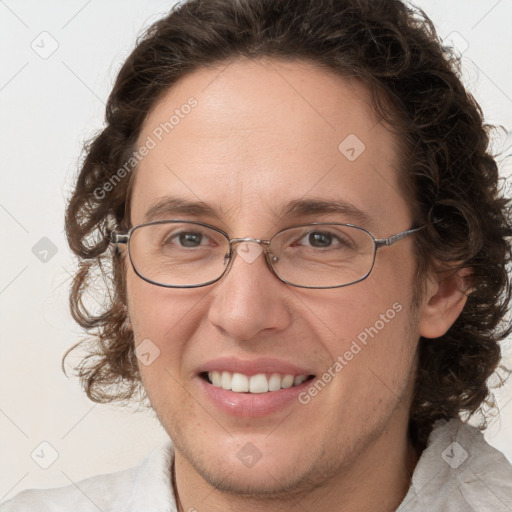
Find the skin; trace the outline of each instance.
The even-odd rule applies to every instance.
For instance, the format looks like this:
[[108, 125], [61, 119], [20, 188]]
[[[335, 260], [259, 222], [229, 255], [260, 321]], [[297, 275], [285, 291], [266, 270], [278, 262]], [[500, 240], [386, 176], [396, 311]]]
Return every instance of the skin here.
[[[419, 336], [434, 337], [444, 334], [464, 306], [464, 295], [459, 292], [461, 275], [439, 282], [434, 277], [428, 280], [418, 306], [413, 306], [415, 266], [413, 236], [392, 246], [378, 251], [374, 268], [368, 279], [348, 287], [324, 290], [301, 289], [284, 284], [272, 274], [262, 256], [250, 264], [237, 256], [229, 273], [212, 286], [192, 289], [166, 289], [145, 282], [126, 264], [129, 315], [137, 344], [148, 338], [160, 349], [160, 355], [150, 366], [140, 365], [143, 384], [160, 421], [175, 444], [176, 491], [183, 511], [395, 510], [405, 496], [418, 455], [406, 436]], [[300, 223], [325, 221], [361, 223], [338, 213], [282, 218], [276, 215], [277, 206], [298, 198], [343, 199], [367, 213], [371, 221], [365, 226], [377, 237], [386, 237], [412, 227], [411, 211], [399, 187], [397, 141], [372, 112], [369, 93], [359, 82], [338, 77], [302, 61], [243, 60], [190, 73], [169, 90], [148, 116], [138, 142], [142, 144], [155, 128], [193, 95], [199, 103], [141, 162], [134, 179], [131, 216], [132, 225], [142, 223], [147, 210], [165, 195], [205, 202], [219, 210], [219, 218], [163, 213], [159, 218], [181, 218], [211, 223], [234, 237], [270, 238], [280, 228]], [[396, 302], [403, 308], [307, 406], [297, 403], [262, 418], [238, 418], [218, 410], [202, 393], [196, 371], [200, 364], [223, 355], [243, 358], [272, 357], [313, 369], [316, 376], [323, 374], [365, 328], [371, 326]], [[337, 147], [350, 134], [356, 134], [367, 148], [355, 161], [349, 161]], [[261, 451], [261, 459], [250, 468], [241, 463], [236, 453], [250, 441]]]

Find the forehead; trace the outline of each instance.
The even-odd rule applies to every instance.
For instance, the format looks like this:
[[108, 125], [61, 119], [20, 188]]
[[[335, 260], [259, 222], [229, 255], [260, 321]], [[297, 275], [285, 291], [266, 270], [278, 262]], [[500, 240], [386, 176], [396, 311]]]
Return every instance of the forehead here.
[[182, 77], [157, 103], [146, 119], [138, 143], [153, 146], [137, 167], [132, 199], [132, 219], [140, 222], [145, 212], [161, 199], [170, 196], [211, 204], [224, 217], [248, 218], [252, 215], [278, 215], [291, 200], [314, 198], [337, 201], [342, 200], [377, 218], [388, 210], [398, 210], [397, 217], [406, 215], [408, 208], [399, 187], [397, 141], [376, 116], [371, 107], [369, 91], [358, 80], [340, 77], [311, 63], [302, 61], [286, 62], [271, 60], [241, 60], [198, 70]]

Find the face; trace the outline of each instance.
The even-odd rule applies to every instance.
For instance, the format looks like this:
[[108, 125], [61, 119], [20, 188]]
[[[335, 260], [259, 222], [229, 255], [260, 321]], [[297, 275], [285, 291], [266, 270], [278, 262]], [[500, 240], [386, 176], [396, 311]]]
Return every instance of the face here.
[[[412, 305], [415, 264], [412, 236], [378, 251], [370, 277], [354, 285], [331, 289], [293, 288], [273, 275], [261, 254], [252, 261], [237, 254], [228, 273], [217, 282], [203, 288], [177, 289], [158, 287], [139, 278], [127, 263], [128, 307], [137, 345], [145, 341], [158, 356], [149, 364], [139, 363], [144, 386], [159, 419], [175, 444], [177, 464], [223, 491], [271, 492], [315, 485], [367, 460], [364, 455], [405, 435], [414, 373], [418, 330]], [[336, 222], [360, 225], [381, 239], [411, 228], [411, 213], [399, 186], [397, 143], [371, 110], [369, 93], [360, 83], [336, 76], [304, 62], [242, 61], [186, 75], [160, 100], [146, 120], [139, 142], [141, 146], [151, 138], [157, 142], [140, 163], [134, 182], [131, 209], [132, 226], [152, 220], [181, 219], [210, 223], [234, 237], [268, 239], [281, 228], [312, 222]], [[220, 389], [205, 380], [204, 373], [211, 370], [242, 373], [249, 377], [260, 373], [314, 376], [294, 387], [263, 393], [242, 393]], [[308, 210], [283, 216], [282, 209], [295, 200], [338, 201], [351, 206], [337, 211]], [[205, 203], [212, 208], [212, 213], [176, 209], [170, 198]], [[168, 135], [160, 127], [177, 111]], [[196, 106], [183, 108], [192, 96]]]

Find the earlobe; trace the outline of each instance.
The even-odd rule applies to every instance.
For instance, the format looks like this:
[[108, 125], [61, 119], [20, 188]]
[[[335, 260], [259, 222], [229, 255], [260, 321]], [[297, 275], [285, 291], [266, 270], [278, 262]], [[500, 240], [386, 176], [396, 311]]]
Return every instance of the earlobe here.
[[466, 302], [469, 291], [469, 285], [471, 273], [471, 269], [465, 268], [458, 271], [449, 273], [441, 272], [430, 278], [427, 287], [426, 300], [421, 308], [419, 320], [419, 335], [426, 338], [436, 338], [444, 335], [460, 315]]

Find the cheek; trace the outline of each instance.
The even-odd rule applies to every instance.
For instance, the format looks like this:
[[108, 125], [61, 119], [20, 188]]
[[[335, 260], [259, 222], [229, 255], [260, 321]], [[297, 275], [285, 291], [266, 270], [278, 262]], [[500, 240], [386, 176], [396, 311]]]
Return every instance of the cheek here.
[[382, 315], [369, 315], [368, 321], [351, 325], [347, 334], [337, 345], [330, 348], [333, 363], [320, 378], [326, 382], [330, 381], [329, 399], [324, 402], [326, 405], [335, 403], [339, 406], [328, 411], [333, 415], [335, 423], [370, 425], [379, 419], [388, 416], [401, 404], [407, 404], [414, 383], [416, 344], [410, 328], [410, 321], [405, 308], [401, 309], [398, 303], [393, 303], [396, 309], [391, 308], [383, 309]]
[[128, 307], [136, 342], [146, 337], [160, 339], [164, 336], [172, 337], [173, 329], [182, 328], [187, 315], [199, 304], [201, 297], [200, 289], [184, 290], [160, 287], [146, 282], [137, 276], [131, 268], [127, 272], [127, 287]]
[[325, 333], [323, 337], [331, 348], [346, 349], [352, 340], [357, 340], [363, 344], [372, 340], [379, 338], [383, 340], [404, 337], [409, 330], [411, 318], [410, 314], [412, 293], [412, 285], [407, 282], [408, 276], [404, 274], [401, 279], [395, 279], [394, 275], [383, 268], [381, 272], [374, 271], [364, 280], [348, 287], [328, 290], [310, 290], [306, 293], [301, 294], [300, 300], [305, 306], [304, 310], [312, 326], [317, 324], [319, 332]]
[[185, 324], [184, 319], [190, 306], [189, 301], [185, 300], [181, 301], [174, 298], [172, 291], [157, 287], [141, 280], [137, 275], [127, 280], [128, 300], [128, 305], [135, 341], [137, 361], [143, 386], [151, 403], [157, 414], [162, 410], [173, 410], [174, 407], [183, 408], [187, 406], [177, 389], [176, 383], [183, 380], [180, 375], [180, 368], [185, 346], [186, 334], [182, 333]]
[[[146, 385], [151, 386], [152, 382], [161, 379], [166, 380], [173, 377], [182, 380], [187, 370], [183, 363], [188, 347], [187, 340], [192, 339], [196, 330], [206, 316], [203, 297], [208, 293], [207, 289], [201, 288], [186, 290], [168, 289], [150, 284], [141, 279], [131, 271], [127, 276], [128, 307], [133, 330], [140, 371]], [[144, 364], [148, 358], [140, 357], [142, 351], [157, 355], [150, 358], [155, 360], [149, 365]]]
[[332, 382], [332, 392], [359, 409], [361, 403], [371, 403], [376, 407], [379, 402], [387, 403], [403, 393], [410, 380], [411, 373], [414, 369], [418, 336], [415, 318], [410, 299], [410, 287], [398, 281], [384, 284], [379, 275], [375, 274], [364, 281], [346, 289], [332, 290], [325, 294], [303, 299], [311, 313], [309, 319], [319, 327], [318, 332], [323, 332], [323, 343], [329, 354], [330, 362], [321, 378], [326, 382]]

